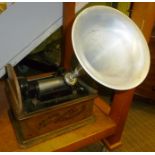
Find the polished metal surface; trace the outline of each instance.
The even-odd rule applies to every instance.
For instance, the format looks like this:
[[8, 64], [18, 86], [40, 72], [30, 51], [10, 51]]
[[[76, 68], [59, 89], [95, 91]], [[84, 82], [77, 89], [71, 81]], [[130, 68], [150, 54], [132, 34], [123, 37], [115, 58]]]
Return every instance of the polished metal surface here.
[[74, 74], [70, 72], [69, 72], [67, 73], [66, 73], [64, 77], [65, 81], [68, 85], [73, 86], [77, 83], [77, 77], [74, 77]]
[[93, 6], [95, 7], [90, 7], [81, 12], [76, 18], [73, 24], [72, 31], [72, 42], [75, 53], [80, 63], [87, 73], [95, 80], [101, 84], [110, 88], [120, 90], [125, 90], [133, 88], [140, 84], [145, 78], [148, 72], [150, 65], [150, 56], [148, 46], [145, 40], [143, 35], [139, 29], [133, 21], [128, 17], [122, 13], [117, 10], [110, 7], [104, 6]]
[[78, 65], [74, 70], [73, 72], [69, 72], [65, 74], [64, 78], [66, 83], [71, 86], [75, 85], [77, 82], [78, 77], [83, 73], [83, 67], [82, 69], [81, 65]]
[[38, 84], [39, 94], [42, 95], [50, 92], [65, 86], [65, 83], [63, 77], [58, 77], [56, 78], [50, 78], [39, 80], [38, 79]]

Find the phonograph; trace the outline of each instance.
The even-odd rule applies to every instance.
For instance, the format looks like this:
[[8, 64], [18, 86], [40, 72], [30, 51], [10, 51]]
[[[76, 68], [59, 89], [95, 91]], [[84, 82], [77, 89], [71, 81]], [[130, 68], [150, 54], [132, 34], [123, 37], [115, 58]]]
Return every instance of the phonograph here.
[[76, 18], [72, 27], [72, 42], [74, 51], [79, 63], [75, 70], [70, 72], [57, 72], [46, 75], [30, 77], [23, 77], [17, 76], [12, 66], [7, 64], [8, 84], [8, 89], [11, 108], [10, 115], [17, 134], [17, 136], [21, 144], [31, 144], [43, 137], [46, 136], [52, 137], [74, 129], [96, 120], [93, 116], [93, 103], [96, 96], [98, 93], [79, 78], [84, 69], [94, 80], [103, 85], [112, 89], [121, 90], [125, 90], [133, 88], [140, 84], [145, 78], [148, 72], [150, 64], [150, 58], [148, 46], [141, 32], [132, 20], [122, 13], [112, 8], [103, 6], [93, 6], [95, 7], [90, 7], [81, 12]]

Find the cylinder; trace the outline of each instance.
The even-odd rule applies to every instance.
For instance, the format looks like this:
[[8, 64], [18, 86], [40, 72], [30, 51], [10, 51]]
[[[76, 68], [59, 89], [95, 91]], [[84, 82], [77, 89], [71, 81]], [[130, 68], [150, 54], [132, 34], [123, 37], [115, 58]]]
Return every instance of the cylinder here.
[[39, 80], [37, 81], [38, 85], [38, 87], [39, 95], [43, 95], [49, 93], [49, 92], [53, 92], [53, 91], [63, 87], [65, 86], [65, 83], [63, 77], [58, 77], [54, 78], [50, 78]]

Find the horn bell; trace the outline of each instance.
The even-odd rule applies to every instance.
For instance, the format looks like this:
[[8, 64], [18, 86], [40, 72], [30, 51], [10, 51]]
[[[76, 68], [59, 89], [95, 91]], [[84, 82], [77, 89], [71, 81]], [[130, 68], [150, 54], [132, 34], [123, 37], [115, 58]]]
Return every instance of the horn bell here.
[[118, 90], [127, 90], [135, 87], [142, 83], [146, 77], [148, 73], [150, 66], [150, 54], [149, 50], [148, 45], [141, 31], [133, 21], [129, 17], [117, 10], [113, 8], [105, 6], [94, 6], [88, 8], [84, 10], [78, 15], [74, 21], [72, 28], [72, 43], [75, 54], [78, 60], [86, 72], [95, 80], [106, 87]]

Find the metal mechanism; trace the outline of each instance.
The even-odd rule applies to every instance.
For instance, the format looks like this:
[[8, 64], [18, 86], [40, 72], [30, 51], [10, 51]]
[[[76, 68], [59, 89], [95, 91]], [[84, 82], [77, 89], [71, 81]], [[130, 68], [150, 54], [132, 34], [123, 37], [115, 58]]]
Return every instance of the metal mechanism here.
[[[53, 105], [62, 103], [66, 101], [72, 100], [83, 96], [88, 95], [88, 90], [79, 83], [79, 79], [78, 81], [75, 73], [66, 73], [63, 75], [58, 75], [46, 77], [41, 77], [40, 79], [36, 79], [30, 80], [26, 77], [19, 77], [18, 79], [19, 85], [21, 92], [23, 102], [25, 109], [24, 109], [27, 113], [38, 110], [39, 109], [48, 107]], [[77, 72], [77, 69], [74, 71]], [[73, 77], [73, 79], [70, 78]], [[71, 77], [68, 76], [70, 75]]]
[[56, 92], [67, 91], [68, 88], [69, 90], [69, 86], [67, 86], [63, 78], [64, 77], [50, 77], [46, 78], [41, 78], [43, 79], [29, 81], [25, 78], [19, 78], [19, 82], [21, 90], [22, 93], [24, 98], [26, 99], [27, 98], [31, 98], [38, 97], [36, 98], [41, 99], [42, 96], [47, 96], [45, 95], [56, 93]]

